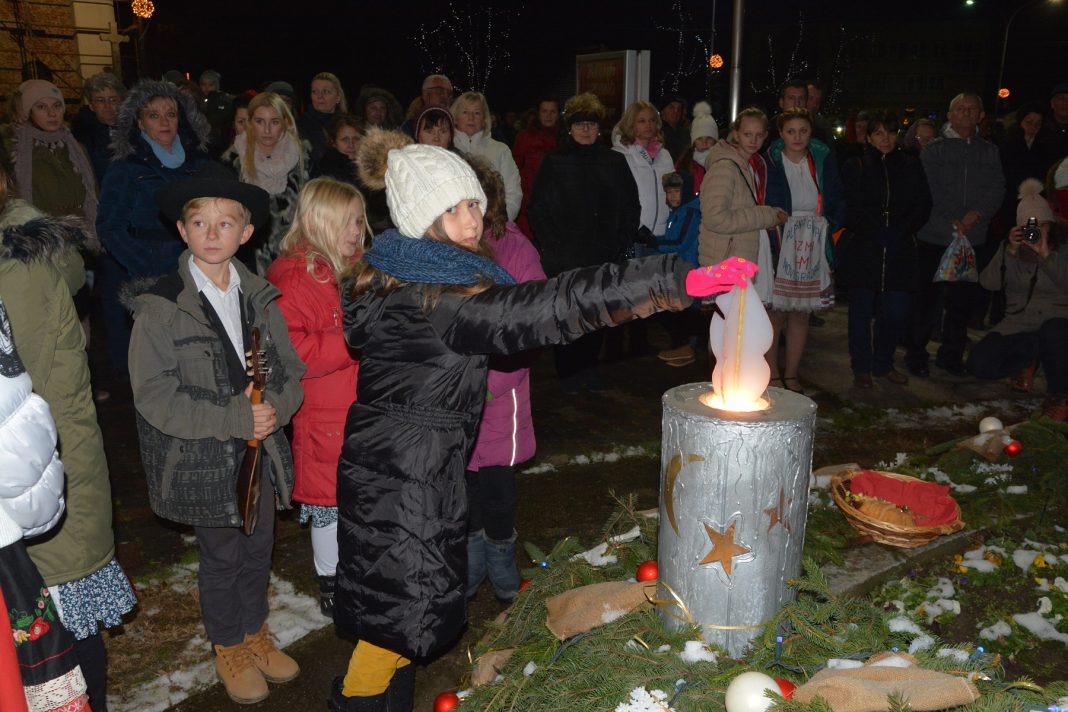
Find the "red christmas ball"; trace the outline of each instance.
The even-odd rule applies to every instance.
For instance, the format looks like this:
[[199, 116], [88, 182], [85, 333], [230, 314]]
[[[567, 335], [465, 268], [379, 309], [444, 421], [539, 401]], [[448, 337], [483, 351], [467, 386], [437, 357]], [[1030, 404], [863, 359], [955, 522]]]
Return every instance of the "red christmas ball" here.
[[782, 696], [786, 699], [793, 699], [793, 695], [796, 685], [785, 678], [777, 677], [774, 679], [780, 689]]
[[658, 579], [658, 563], [654, 560], [647, 560], [639, 565], [636, 572], [636, 579], [639, 581], [654, 581]]
[[1004, 453], [1010, 457], [1015, 457], [1022, 451], [1023, 447], [1021, 442], [1016, 440], [1011, 440], [1004, 448]]
[[452, 712], [457, 709], [460, 703], [460, 699], [456, 693], [451, 691], [446, 691], [439, 694], [435, 699], [433, 708], [434, 712]]
[[519, 585], [518, 590], [521, 591], [523, 590], [530, 585], [531, 581], [528, 579], [522, 579]]

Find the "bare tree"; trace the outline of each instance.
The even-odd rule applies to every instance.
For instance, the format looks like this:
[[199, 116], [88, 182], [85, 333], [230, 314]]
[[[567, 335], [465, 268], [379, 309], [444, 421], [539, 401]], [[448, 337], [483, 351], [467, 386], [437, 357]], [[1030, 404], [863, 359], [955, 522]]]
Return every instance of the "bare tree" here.
[[484, 92], [494, 72], [509, 69], [511, 55], [508, 48], [511, 32], [511, 21], [517, 14], [514, 9], [497, 10], [489, 3], [466, 3], [462, 7], [450, 1], [444, 17], [435, 23], [431, 22], [421, 24], [415, 40], [422, 49], [424, 57], [423, 68], [428, 73], [448, 73], [455, 86], [461, 90]]

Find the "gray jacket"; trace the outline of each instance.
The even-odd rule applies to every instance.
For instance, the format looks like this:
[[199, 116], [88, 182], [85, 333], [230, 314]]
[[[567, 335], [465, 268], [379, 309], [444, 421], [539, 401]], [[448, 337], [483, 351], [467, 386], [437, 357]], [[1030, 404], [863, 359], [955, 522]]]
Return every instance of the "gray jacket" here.
[[1032, 259], [1020, 259], [1031, 250], [1021, 246], [1016, 256], [1007, 254], [1004, 242], [980, 276], [980, 285], [992, 291], [1004, 290], [1006, 299], [1006, 317], [991, 329], [994, 333], [1009, 334], [1036, 332], [1045, 321], [1054, 318], [1068, 318], [1068, 249], [1053, 250], [1049, 258], [1042, 260], [1031, 252]]
[[952, 223], [974, 210], [982, 216], [980, 222], [966, 234], [973, 246], [985, 243], [990, 220], [1001, 205], [1004, 195], [1004, 179], [997, 146], [977, 136], [967, 139], [944, 136], [930, 143], [919, 155], [926, 174], [933, 203], [929, 221], [918, 232], [917, 237], [920, 241], [936, 245], [948, 246], [952, 240]]
[[[129, 363], [141, 452], [153, 512], [164, 518], [197, 526], [240, 526], [235, 491], [237, 469], [244, 452], [244, 441], [254, 436], [251, 404], [240, 388], [232, 388], [225, 353], [229, 347], [212, 326], [188, 267], [189, 250], [178, 259], [178, 271], [148, 284], [147, 290], [131, 299], [135, 322], [131, 338]], [[268, 373], [264, 399], [276, 408], [279, 427], [287, 423], [299, 407], [303, 396], [299, 381], [305, 369], [290, 342], [285, 322], [275, 302], [281, 292], [236, 261], [248, 324], [259, 327]], [[280, 428], [263, 443], [281, 508], [289, 508], [293, 482], [293, 463], [288, 441]]]

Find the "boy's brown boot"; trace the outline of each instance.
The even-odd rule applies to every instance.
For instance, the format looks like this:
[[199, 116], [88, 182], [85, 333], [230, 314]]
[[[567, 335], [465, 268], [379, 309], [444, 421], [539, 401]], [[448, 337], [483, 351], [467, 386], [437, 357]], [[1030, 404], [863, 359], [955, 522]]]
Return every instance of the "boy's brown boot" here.
[[246, 634], [244, 644], [249, 648], [253, 664], [267, 681], [278, 683], [288, 682], [296, 677], [300, 671], [299, 666], [295, 660], [278, 649], [270, 636], [266, 621], [256, 634]]
[[260, 702], [268, 696], [268, 687], [263, 675], [254, 664], [252, 654], [246, 643], [242, 643], [232, 646], [214, 645], [216, 655], [215, 664], [217, 675], [224, 686], [229, 697], [238, 704], [251, 704]]

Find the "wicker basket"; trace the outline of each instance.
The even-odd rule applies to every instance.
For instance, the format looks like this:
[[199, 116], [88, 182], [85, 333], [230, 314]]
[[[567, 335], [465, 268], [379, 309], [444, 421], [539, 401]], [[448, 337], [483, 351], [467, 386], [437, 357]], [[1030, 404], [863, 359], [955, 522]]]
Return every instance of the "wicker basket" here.
[[[848, 470], [832, 476], [831, 490], [833, 499], [848, 521], [858, 532], [871, 536], [876, 542], [904, 548], [915, 548], [926, 544], [938, 537], [964, 529], [965, 524], [960, 517], [959, 508], [955, 519], [949, 523], [936, 526], [907, 526], [883, 521], [869, 516], [852, 505], [848, 499], [851, 480], [864, 471], [858, 470]], [[883, 476], [904, 481], [921, 481], [916, 478], [895, 473], [878, 471]]]

